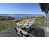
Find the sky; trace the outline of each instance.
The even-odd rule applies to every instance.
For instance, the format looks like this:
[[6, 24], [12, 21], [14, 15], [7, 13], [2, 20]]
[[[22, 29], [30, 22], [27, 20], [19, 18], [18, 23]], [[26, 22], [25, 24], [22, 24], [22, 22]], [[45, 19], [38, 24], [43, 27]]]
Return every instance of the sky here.
[[45, 15], [45, 13], [41, 11], [41, 9], [38, 3], [0, 3], [0, 14], [38, 14]]

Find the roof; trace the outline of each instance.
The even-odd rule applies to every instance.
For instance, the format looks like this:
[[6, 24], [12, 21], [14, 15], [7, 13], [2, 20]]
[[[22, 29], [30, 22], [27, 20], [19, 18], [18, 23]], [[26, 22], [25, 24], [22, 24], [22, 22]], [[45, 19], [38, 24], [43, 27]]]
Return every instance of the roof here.
[[[47, 8], [49, 3], [41, 3], [39, 4], [41, 9], [43, 10], [41, 11], [45, 11]], [[48, 9], [49, 11], [49, 8]]]

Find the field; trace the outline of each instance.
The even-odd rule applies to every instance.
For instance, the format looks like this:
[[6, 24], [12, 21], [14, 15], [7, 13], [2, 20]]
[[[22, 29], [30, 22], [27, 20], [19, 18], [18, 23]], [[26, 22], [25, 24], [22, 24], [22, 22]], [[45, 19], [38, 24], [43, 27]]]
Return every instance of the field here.
[[0, 20], [0, 31], [3, 30], [5, 30], [12, 27], [16, 27], [16, 21], [18, 20], [22, 20], [20, 21], [27, 19], [25, 18], [21, 19], [23, 18], [19, 19], [17, 19], [11, 20]]
[[24, 20], [31, 19], [33, 20], [34, 19], [35, 21], [35, 26], [37, 26], [44, 27], [45, 25], [44, 20], [46, 19], [43, 17], [38, 17], [35, 19], [33, 18], [25, 18], [21, 19], [9, 20], [5, 21], [7, 20], [0, 20], [0, 31], [3, 30], [13, 27], [16, 27], [16, 20], [22, 20], [20, 21]]
[[36, 26], [43, 27], [45, 27], [45, 22], [44, 24], [45, 18], [43, 17], [37, 17], [35, 20]]
[[2, 21], [0, 21], [0, 31], [3, 30], [7, 29], [11, 27], [15, 27], [16, 25], [15, 21], [13, 20], [6, 21], [4, 20]]

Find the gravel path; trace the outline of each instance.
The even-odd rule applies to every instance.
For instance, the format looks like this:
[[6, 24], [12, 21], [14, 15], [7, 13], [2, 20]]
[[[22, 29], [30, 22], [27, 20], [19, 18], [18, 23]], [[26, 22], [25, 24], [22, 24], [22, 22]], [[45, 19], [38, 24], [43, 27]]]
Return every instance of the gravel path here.
[[15, 30], [15, 28], [10, 28], [12, 29], [4, 30], [1, 32], [0, 33], [0, 37], [18, 37], [18, 35]]

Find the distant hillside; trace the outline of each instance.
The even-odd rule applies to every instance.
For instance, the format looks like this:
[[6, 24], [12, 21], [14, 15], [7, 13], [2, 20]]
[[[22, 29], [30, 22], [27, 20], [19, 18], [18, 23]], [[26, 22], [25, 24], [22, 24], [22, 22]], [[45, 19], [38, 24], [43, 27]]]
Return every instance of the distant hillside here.
[[15, 17], [5, 16], [0, 16], [0, 20], [13, 20], [14, 18]]
[[31, 17], [35, 17], [33, 16], [37, 17], [41, 17], [45, 15], [37, 14], [0, 14], [0, 16], [10, 16], [16, 18], [22, 18]]

